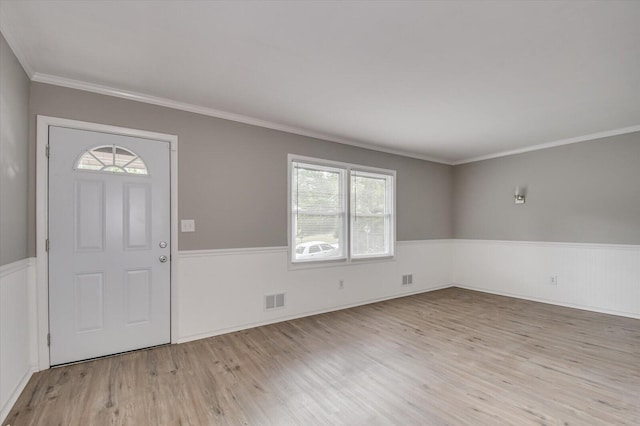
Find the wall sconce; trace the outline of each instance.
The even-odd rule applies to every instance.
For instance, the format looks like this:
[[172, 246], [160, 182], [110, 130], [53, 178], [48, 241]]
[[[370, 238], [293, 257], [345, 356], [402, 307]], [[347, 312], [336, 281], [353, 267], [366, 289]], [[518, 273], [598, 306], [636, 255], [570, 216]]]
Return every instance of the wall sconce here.
[[515, 204], [523, 204], [525, 203], [526, 191], [526, 187], [516, 187], [515, 190]]

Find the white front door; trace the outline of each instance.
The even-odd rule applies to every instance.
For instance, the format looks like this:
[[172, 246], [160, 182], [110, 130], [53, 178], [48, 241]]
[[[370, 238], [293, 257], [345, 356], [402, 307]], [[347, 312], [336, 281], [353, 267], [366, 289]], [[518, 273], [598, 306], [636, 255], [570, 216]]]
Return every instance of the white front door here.
[[168, 142], [51, 126], [49, 130], [49, 269], [50, 363], [56, 365], [170, 342], [170, 148]]

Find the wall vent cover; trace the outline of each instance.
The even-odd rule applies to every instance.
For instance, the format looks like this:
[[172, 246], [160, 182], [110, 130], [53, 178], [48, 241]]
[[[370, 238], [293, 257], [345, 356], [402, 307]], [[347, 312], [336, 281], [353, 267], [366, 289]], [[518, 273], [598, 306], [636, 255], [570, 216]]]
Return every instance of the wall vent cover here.
[[270, 310], [282, 308], [285, 306], [285, 293], [279, 293], [277, 294], [265, 295], [265, 310]]

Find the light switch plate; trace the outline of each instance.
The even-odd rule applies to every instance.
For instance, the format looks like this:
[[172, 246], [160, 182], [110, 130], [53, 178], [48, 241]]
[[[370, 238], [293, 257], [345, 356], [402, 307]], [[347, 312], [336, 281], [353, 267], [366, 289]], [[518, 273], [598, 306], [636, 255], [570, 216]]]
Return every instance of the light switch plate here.
[[189, 220], [181, 220], [181, 232], [195, 232], [195, 221], [191, 219], [187, 219]]

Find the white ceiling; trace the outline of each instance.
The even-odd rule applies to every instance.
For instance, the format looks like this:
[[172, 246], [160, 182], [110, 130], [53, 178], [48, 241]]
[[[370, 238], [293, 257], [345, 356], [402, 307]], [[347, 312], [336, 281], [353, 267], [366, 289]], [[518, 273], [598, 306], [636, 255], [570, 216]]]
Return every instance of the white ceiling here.
[[640, 128], [640, 1], [480, 2], [321, 1], [219, 2], [189, 1], [2, 1], [0, 21], [2, 32], [33, 79], [84, 88], [130, 97], [335, 140], [454, 163], [544, 144], [550, 145]]

